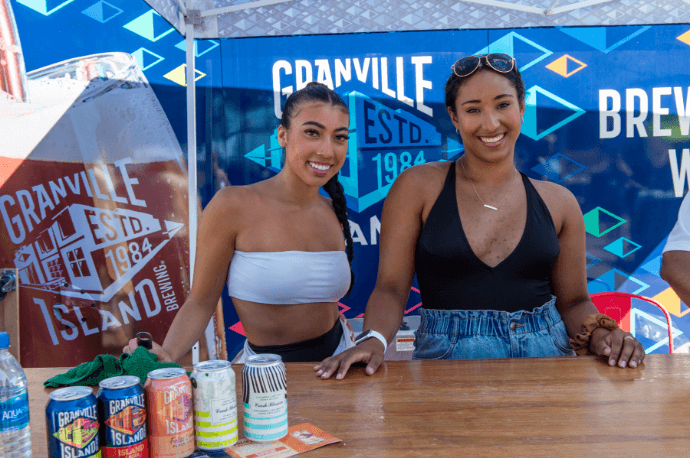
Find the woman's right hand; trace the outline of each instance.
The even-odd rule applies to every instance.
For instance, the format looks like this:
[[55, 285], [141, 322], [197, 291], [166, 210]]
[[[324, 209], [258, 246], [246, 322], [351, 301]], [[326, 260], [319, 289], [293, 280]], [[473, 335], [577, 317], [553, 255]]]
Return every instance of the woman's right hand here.
[[[152, 341], [152, 349], [148, 351], [154, 353], [157, 357], [159, 362], [174, 362], [166, 350], [163, 349], [163, 347]], [[136, 337], [130, 340], [128, 345], [123, 348], [123, 353], [131, 354], [138, 346]]]

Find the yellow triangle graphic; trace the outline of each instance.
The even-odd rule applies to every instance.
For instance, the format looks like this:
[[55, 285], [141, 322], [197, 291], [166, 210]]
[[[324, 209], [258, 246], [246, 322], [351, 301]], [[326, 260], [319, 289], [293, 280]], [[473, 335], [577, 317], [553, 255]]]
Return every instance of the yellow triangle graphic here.
[[[186, 87], [186, 64], [183, 64], [178, 67], [164, 75], [164, 78], [168, 79], [172, 81], [181, 86]], [[197, 81], [207, 75], [206, 74], [195, 69], [195, 74], [200, 75], [194, 79]]]
[[562, 76], [567, 77], [567, 55], [565, 55], [560, 58], [554, 61], [545, 67]]
[[680, 317], [690, 313], [690, 309], [681, 312], [681, 301], [680, 299], [673, 289], [670, 287], [653, 297], [653, 299], [663, 305], [669, 313], [675, 316]]
[[686, 44], [690, 45], [690, 30], [677, 37], [677, 39], [685, 43]]

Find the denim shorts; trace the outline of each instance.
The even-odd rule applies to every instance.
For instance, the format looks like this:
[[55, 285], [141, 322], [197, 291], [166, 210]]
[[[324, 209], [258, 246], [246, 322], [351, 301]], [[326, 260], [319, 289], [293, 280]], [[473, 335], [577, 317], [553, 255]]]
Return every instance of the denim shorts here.
[[555, 304], [557, 299], [553, 296], [549, 302], [530, 311], [520, 311], [512, 313], [492, 310], [437, 310], [420, 308], [418, 313], [421, 317], [420, 326], [415, 333], [415, 348], [412, 355], [412, 360], [435, 359], [465, 359], [576, 356], [570, 345], [567, 331]]

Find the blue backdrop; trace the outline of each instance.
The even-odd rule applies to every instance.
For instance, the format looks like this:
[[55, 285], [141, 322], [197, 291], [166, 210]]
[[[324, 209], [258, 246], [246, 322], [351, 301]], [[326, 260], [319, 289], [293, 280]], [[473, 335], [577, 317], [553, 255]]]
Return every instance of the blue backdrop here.
[[[661, 249], [675, 221], [690, 170], [689, 133], [690, 99], [685, 68], [679, 64], [690, 57], [690, 25], [637, 26], [610, 27], [467, 30], [209, 40], [197, 41], [199, 189], [203, 205], [223, 186], [248, 184], [271, 176], [279, 170], [281, 153], [275, 137], [280, 110], [288, 92], [313, 79], [331, 84], [350, 106], [352, 133], [347, 161], [340, 176], [346, 190], [355, 245], [355, 287], [349, 299], [340, 303], [347, 317], [361, 316], [374, 285], [378, 258], [378, 236], [382, 203], [393, 180], [404, 168], [423, 162], [456, 159], [463, 148], [443, 106], [443, 88], [453, 62], [463, 55], [485, 52], [505, 52], [517, 58], [527, 89], [525, 121], [516, 150], [516, 166], [528, 176], [558, 182], [575, 193], [586, 219], [589, 291], [619, 290], [657, 298], [672, 314], [676, 349], [688, 351], [689, 312], [659, 275]], [[12, 2], [29, 71], [72, 57], [101, 52], [121, 51], [133, 54], [151, 83], [185, 152], [187, 143], [185, 118], [184, 39], [141, 0], [68, 1], [27, 0]], [[645, 305], [635, 303], [631, 318], [631, 329], [650, 352], [668, 352], [665, 319]], [[228, 352], [232, 355], [244, 338], [227, 292], [223, 293]], [[406, 309], [413, 314], [421, 301], [414, 283]]]

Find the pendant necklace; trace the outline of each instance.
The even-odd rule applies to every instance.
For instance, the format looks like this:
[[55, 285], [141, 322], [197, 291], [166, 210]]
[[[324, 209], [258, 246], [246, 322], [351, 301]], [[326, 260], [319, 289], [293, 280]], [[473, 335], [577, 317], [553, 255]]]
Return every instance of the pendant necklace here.
[[513, 178], [503, 196], [499, 202], [496, 206], [492, 206], [485, 203], [484, 202], [479, 195], [473, 182], [469, 177], [467, 173], [463, 162], [459, 160], [463, 169], [464, 173], [466, 177], [470, 182], [472, 186], [477, 197], [483, 205], [485, 207], [492, 210], [497, 211], [502, 202], [505, 198], [511, 186], [513, 181], [515, 181], [515, 178]]

